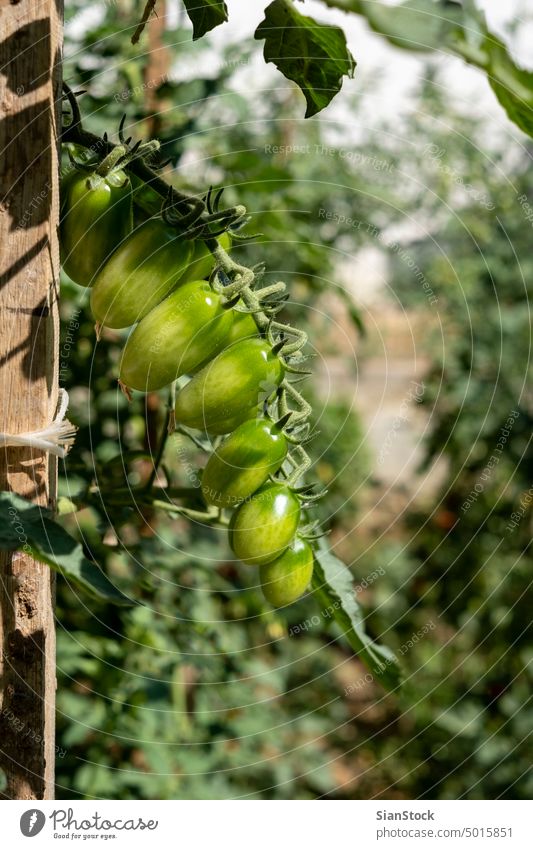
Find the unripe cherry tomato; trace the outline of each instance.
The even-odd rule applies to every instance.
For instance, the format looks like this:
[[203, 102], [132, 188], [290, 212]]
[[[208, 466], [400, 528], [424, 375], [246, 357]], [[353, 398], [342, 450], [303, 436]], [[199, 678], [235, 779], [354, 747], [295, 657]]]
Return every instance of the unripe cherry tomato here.
[[284, 484], [274, 483], [267, 483], [247, 501], [237, 508], [232, 517], [229, 528], [229, 539], [231, 547], [237, 557], [246, 563], [262, 565], [270, 562], [280, 556], [292, 541], [298, 528], [301, 512], [300, 503], [293, 491]]
[[297, 536], [289, 547], [276, 559], [260, 567], [260, 578], [264, 597], [275, 607], [279, 607], [290, 604], [298, 599], [305, 591], [313, 575], [313, 551], [307, 542]]
[[184, 279], [193, 248], [192, 243], [178, 235], [176, 230], [158, 216], [141, 223], [117, 249], [97, 275], [91, 294], [91, 308], [96, 321], [111, 328], [127, 327], [139, 321], [167, 296]]
[[225, 346], [227, 336], [231, 329], [233, 318], [231, 310], [223, 308], [220, 298], [205, 281], [194, 281], [181, 286], [144, 317], [130, 335], [123, 352], [120, 367], [120, 381], [128, 387], [146, 392], [161, 388], [170, 383], [183, 374], [191, 374], [210, 356], [214, 355]]
[[128, 176], [121, 170], [114, 171], [103, 177], [96, 173], [88, 174], [74, 169], [63, 178], [61, 186], [61, 206], [60, 243], [62, 264], [65, 271], [72, 280], [80, 285], [89, 286], [93, 284], [99, 270], [132, 229], [132, 197], [131, 186]]
[[258, 337], [239, 341], [221, 352], [216, 358], [202, 368], [177, 395], [175, 411], [177, 422], [189, 427], [204, 430], [213, 434], [223, 434], [232, 431], [239, 424], [255, 415], [260, 405], [274, 393], [283, 378], [284, 368], [279, 358], [273, 353], [270, 345], [266, 340]]
[[287, 454], [287, 441], [282, 431], [272, 421], [261, 418], [246, 421], [227, 437], [211, 456], [202, 474], [202, 492], [207, 503], [221, 507], [235, 507], [248, 498], [266, 481], [268, 477], [279, 469]]

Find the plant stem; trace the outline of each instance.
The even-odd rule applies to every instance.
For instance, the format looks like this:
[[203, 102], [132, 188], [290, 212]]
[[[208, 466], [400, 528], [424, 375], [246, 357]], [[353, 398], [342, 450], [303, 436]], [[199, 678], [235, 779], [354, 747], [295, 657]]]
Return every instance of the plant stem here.
[[138, 43], [140, 37], [152, 12], [155, 10], [156, 0], [147, 0], [141, 19], [134, 33], [131, 38], [131, 43], [134, 44]]
[[159, 467], [161, 463], [169, 434], [170, 410], [167, 406], [165, 418], [156, 456], [154, 460], [152, 471], [145, 486], [145, 490], [149, 491], [152, 487], [156, 479]]
[[163, 500], [155, 499], [150, 503], [154, 508], [161, 509], [167, 512], [180, 514], [192, 519], [212, 524], [216, 523], [222, 526], [226, 526], [226, 522], [221, 521], [218, 509], [215, 513], [195, 510], [176, 505], [171, 502], [161, 501]]

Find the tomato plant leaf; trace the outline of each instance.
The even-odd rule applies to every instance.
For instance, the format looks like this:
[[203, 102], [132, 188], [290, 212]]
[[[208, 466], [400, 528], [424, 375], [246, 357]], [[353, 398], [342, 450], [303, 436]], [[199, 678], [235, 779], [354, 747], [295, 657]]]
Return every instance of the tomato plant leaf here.
[[467, 0], [461, 5], [457, 3], [445, 5], [434, 0], [408, 0], [392, 7], [378, 0], [323, 0], [327, 6], [363, 16], [371, 28], [396, 46], [413, 51], [435, 51], [455, 54], [486, 73], [488, 82], [511, 121], [533, 138], [533, 72], [516, 65], [503, 41], [489, 30], [484, 14], [472, 0]]
[[211, 30], [228, 20], [228, 12], [226, 4], [223, 0], [183, 0], [188, 15], [193, 25], [193, 40], [197, 40]]
[[96, 564], [85, 557], [81, 545], [63, 528], [53, 520], [51, 511], [40, 507], [11, 492], [0, 492], [0, 550], [10, 550], [25, 549], [36, 559], [49, 565], [52, 569], [94, 596], [111, 603], [125, 606], [133, 604], [120, 590], [116, 588]]
[[449, 31], [455, 27], [460, 19], [461, 7], [451, 5], [444, 7], [433, 0], [408, 0], [392, 7], [385, 3], [368, 0], [324, 0], [326, 5], [364, 16], [372, 30], [383, 36], [394, 45], [406, 49], [423, 52], [443, 49], [443, 40]]
[[344, 75], [352, 78], [356, 63], [347, 48], [345, 35], [339, 27], [317, 23], [313, 18], [300, 14], [295, 8], [291, 0], [274, 0], [265, 10], [265, 18], [256, 29], [255, 36], [257, 40], [265, 40], [264, 51], [265, 61], [274, 63], [284, 76], [298, 84], [308, 102], [305, 117], [312, 116], [327, 106], [341, 87]]
[[450, 48], [467, 61], [485, 71], [489, 83], [501, 105], [505, 110], [510, 120], [526, 133], [533, 138], [533, 71], [519, 67], [512, 58], [505, 44], [488, 29], [484, 13], [469, 2], [464, 13], [464, 26], [457, 32], [455, 40], [451, 43]]
[[319, 550], [315, 552], [315, 563], [312, 584], [313, 591], [321, 607], [323, 618], [334, 618], [359, 659], [366, 665], [376, 680], [380, 681], [386, 689], [392, 690], [398, 687], [401, 682], [401, 671], [394, 653], [384, 646], [375, 643], [365, 630], [362, 612], [353, 589], [353, 578], [347, 566], [331, 552], [324, 540], [320, 540]]
[[509, 119], [528, 135], [533, 138], [533, 72], [520, 68], [511, 61], [507, 61], [511, 58], [506, 54], [502, 65], [501, 59], [505, 56], [503, 52], [497, 57], [491, 48], [491, 59], [489, 67], [489, 82], [499, 102], [506, 112]]

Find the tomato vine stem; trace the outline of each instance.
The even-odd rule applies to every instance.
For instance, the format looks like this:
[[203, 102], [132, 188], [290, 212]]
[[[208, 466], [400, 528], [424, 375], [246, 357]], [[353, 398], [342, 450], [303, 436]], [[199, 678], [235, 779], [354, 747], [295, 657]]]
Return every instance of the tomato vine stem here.
[[[253, 270], [234, 261], [216, 240], [206, 240], [206, 244], [213, 254], [217, 265], [232, 282], [226, 286], [217, 286], [215, 273], [214, 287], [229, 298], [238, 296], [252, 315], [260, 332], [266, 337], [273, 347], [280, 346], [278, 354], [287, 371], [300, 371], [291, 364], [291, 356], [298, 354], [307, 342], [307, 334], [302, 330], [273, 320], [264, 309], [262, 301], [265, 294], [265, 290], [254, 291], [256, 276]], [[297, 437], [292, 436], [288, 428], [305, 424], [312, 413], [312, 407], [295, 388], [293, 384], [285, 377], [282, 382], [277, 397], [278, 416], [285, 419], [283, 430], [289, 442], [294, 444], [294, 454], [289, 454], [288, 460], [294, 468], [287, 481], [290, 486], [296, 485], [311, 466], [311, 460]], [[266, 288], [266, 296], [283, 293], [286, 287], [284, 282], [280, 281]], [[289, 407], [287, 395], [295, 405], [297, 409]], [[292, 343], [287, 337], [293, 337]]]

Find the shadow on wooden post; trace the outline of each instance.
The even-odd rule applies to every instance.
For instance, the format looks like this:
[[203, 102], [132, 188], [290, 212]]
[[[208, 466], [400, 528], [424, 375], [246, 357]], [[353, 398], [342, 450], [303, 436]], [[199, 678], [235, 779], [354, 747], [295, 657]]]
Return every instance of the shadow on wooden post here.
[[[57, 401], [59, 256], [57, 234], [59, 208], [58, 187], [58, 141], [61, 111], [61, 44], [62, 10], [59, 3], [49, 0], [39, 3], [8, 3], [0, 0], [0, 293], [0, 431], [14, 434], [43, 428], [54, 419]], [[8, 780], [1, 798], [33, 800], [53, 798], [55, 743], [55, 640], [53, 610], [54, 580], [48, 567], [31, 559], [21, 522], [20, 551], [0, 553], [0, 766]], [[57, 472], [55, 459], [26, 448], [0, 448], [0, 490], [10, 490], [42, 506], [54, 506]]]

